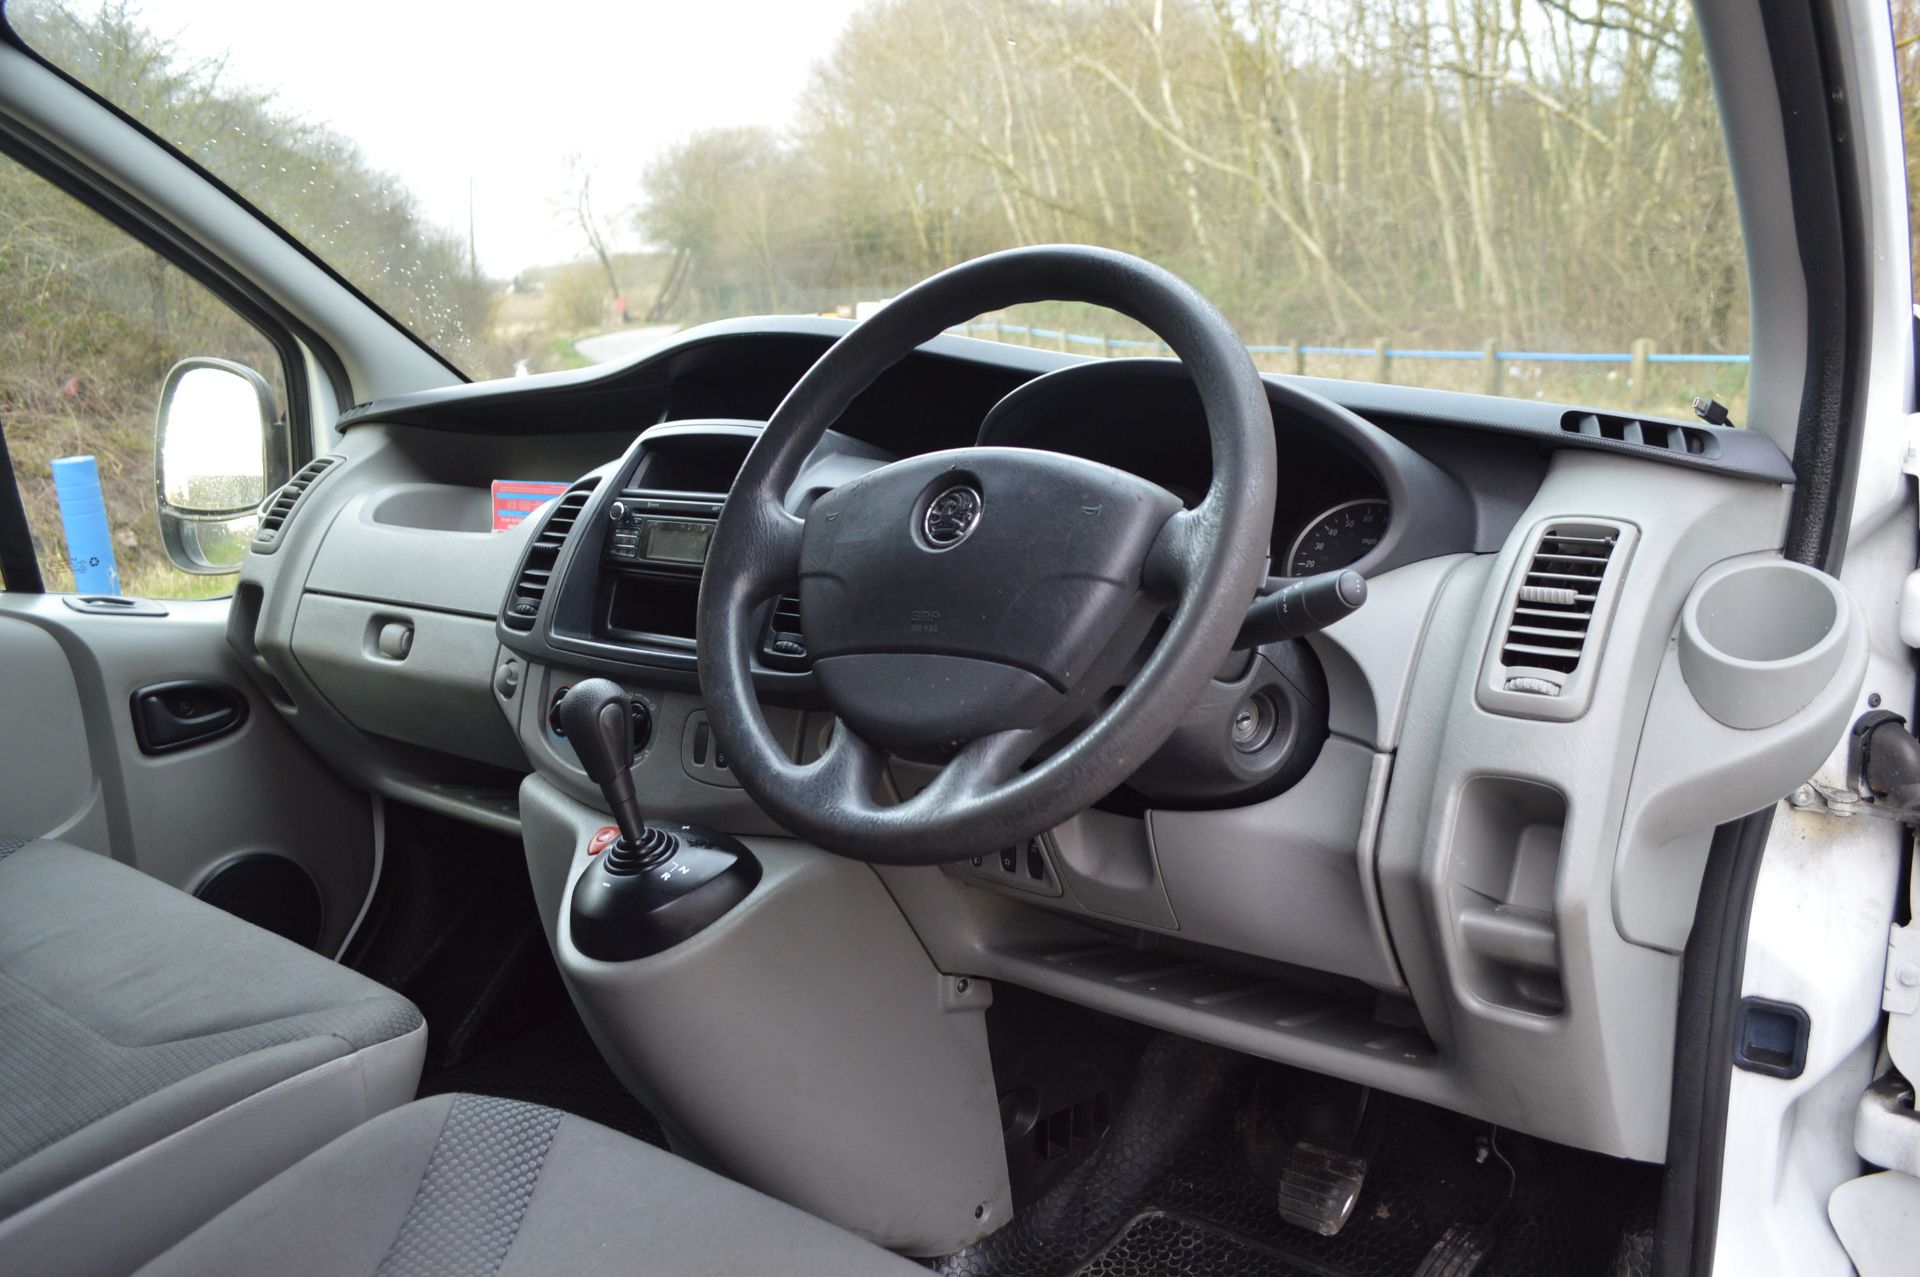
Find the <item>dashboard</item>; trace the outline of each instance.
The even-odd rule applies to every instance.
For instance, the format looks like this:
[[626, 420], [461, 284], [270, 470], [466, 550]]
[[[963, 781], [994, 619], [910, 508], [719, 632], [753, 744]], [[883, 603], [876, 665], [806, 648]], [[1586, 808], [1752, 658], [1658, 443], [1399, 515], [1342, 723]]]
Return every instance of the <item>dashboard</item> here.
[[[500, 613], [500, 642], [534, 661], [570, 660], [615, 677], [644, 670], [678, 688], [694, 687], [694, 614], [705, 541], [764, 419], [741, 416], [680, 416], [673, 406], [763, 411], [778, 399], [735, 380], [728, 396], [671, 383], [660, 400], [663, 418], [636, 434], [618, 459], [581, 477], [555, 508], [564, 534], [534, 539]], [[835, 486], [901, 459], [966, 444], [1045, 449], [1097, 461], [1149, 479], [1192, 505], [1212, 479], [1207, 430], [1197, 394], [1177, 363], [1153, 359], [1044, 366], [1022, 380], [1000, 381], [1004, 368], [974, 366], [971, 380], [936, 362], [897, 368], [862, 397], [813, 453], [786, 497], [796, 515]], [[1416, 561], [1496, 548], [1546, 468], [1546, 452], [1515, 439], [1486, 440], [1428, 430], [1416, 448], [1393, 430], [1351, 412], [1306, 414], [1277, 382], [1271, 404], [1281, 459], [1268, 571], [1271, 584], [1348, 566], [1371, 575]], [[763, 694], [804, 705], [812, 692], [797, 594], [787, 594], [765, 608], [754, 673]], [[908, 372], [938, 374], [939, 391], [918, 411], [893, 403]], [[970, 433], [960, 436], [945, 411], [967, 404], [980, 414]]]
[[[1369, 580], [1365, 608], [1310, 638], [1256, 648], [1228, 662], [1164, 747], [1107, 799], [1039, 839], [939, 869], [881, 870], [888, 893], [941, 969], [1015, 982], [1147, 1023], [1415, 1096], [1580, 1146], [1657, 1159], [1665, 1122], [1637, 1098], [1660, 1088], [1668, 1041], [1622, 1055], [1615, 1009], [1671, 1002], [1691, 897], [1713, 824], [1766, 802], [1761, 734], [1642, 754], [1641, 726], [1676, 684], [1668, 636], [1691, 584], [1714, 562], [1777, 547], [1792, 466], [1769, 439], [1740, 430], [1616, 418], [1566, 405], [1269, 375], [1278, 467], [1268, 586], [1349, 565]], [[700, 699], [694, 640], [705, 543], [743, 461], [785, 395], [848, 325], [832, 320], [773, 319], [710, 324], [630, 363], [424, 393], [355, 408], [270, 549], [248, 555], [228, 639], [302, 737], [344, 776], [370, 790], [520, 836], [530, 786], [592, 822], [598, 798], [551, 715], [558, 696], [589, 674], [618, 679], [636, 702], [635, 782], [644, 807], [746, 837], [784, 836], [733, 778]], [[1174, 361], [1094, 359], [940, 336], [883, 374], [836, 423], [785, 494], [790, 511], [891, 462], [977, 443], [1069, 453], [1139, 475], [1194, 503], [1212, 477], [1207, 432], [1192, 385]], [[1477, 694], [1504, 592], [1552, 520], [1629, 527], [1629, 572], [1612, 603], [1614, 640], [1580, 717], [1556, 721]], [[750, 668], [770, 731], [802, 763], [822, 751], [834, 719], [811, 672], [797, 593], [765, 603]], [[490, 531], [488, 484], [497, 477], [561, 481], [567, 492], [511, 532]], [[928, 782], [918, 764], [895, 763], [884, 782], [903, 795]]]

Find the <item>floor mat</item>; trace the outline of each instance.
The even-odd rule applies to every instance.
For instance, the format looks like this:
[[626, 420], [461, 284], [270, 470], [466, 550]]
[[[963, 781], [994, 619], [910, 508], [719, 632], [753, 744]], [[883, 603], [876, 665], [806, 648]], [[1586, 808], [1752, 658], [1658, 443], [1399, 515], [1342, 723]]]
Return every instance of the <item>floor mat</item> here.
[[1187, 1218], [1158, 1211], [1150, 1211], [1135, 1217], [1115, 1242], [1076, 1272], [1073, 1277], [1296, 1277], [1322, 1277], [1320, 1270], [1302, 1267], [1279, 1252]]
[[1606, 1277], [1623, 1219], [1658, 1170], [1546, 1144], [1429, 1106], [1382, 1095], [1382, 1138], [1352, 1217], [1338, 1235], [1324, 1238], [1287, 1224], [1278, 1214], [1275, 1190], [1250, 1171], [1240, 1132], [1254, 1078], [1269, 1066], [1181, 1039], [1162, 1038], [1144, 1055], [1134, 1092], [1096, 1154], [984, 1243], [930, 1264], [953, 1277], [1068, 1277], [1073, 1274], [1299, 1273], [1325, 1277], [1411, 1277], [1440, 1236], [1458, 1224], [1484, 1229], [1492, 1244], [1474, 1277]]

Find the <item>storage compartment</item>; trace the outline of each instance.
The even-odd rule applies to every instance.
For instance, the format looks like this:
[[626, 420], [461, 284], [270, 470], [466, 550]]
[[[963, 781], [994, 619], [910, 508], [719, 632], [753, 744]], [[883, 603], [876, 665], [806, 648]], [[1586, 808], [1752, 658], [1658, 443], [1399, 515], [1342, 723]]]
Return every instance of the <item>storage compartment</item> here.
[[[490, 533], [490, 495], [485, 488], [410, 484], [375, 489], [351, 497], [328, 528], [305, 584], [308, 591], [485, 618], [489, 629], [526, 548], [530, 529]], [[304, 510], [296, 518], [310, 519], [320, 512]]]
[[499, 647], [491, 620], [453, 615], [422, 608], [402, 608], [375, 601], [309, 593], [302, 596], [292, 635], [292, 655], [317, 689], [342, 716], [360, 730], [428, 750], [523, 772], [527, 763], [511, 727], [493, 703], [492, 676]]
[[1537, 1014], [1556, 1015], [1563, 1006], [1554, 900], [1567, 808], [1565, 796], [1552, 787], [1513, 778], [1478, 777], [1462, 791], [1448, 859], [1449, 893], [1464, 972], [1477, 995], [1490, 1002]]
[[489, 489], [447, 485], [414, 484], [389, 488], [378, 494], [369, 507], [371, 521], [381, 525], [427, 531], [490, 534], [492, 530], [492, 501]]
[[1852, 612], [1836, 580], [1810, 568], [1783, 559], [1735, 559], [1703, 574], [1682, 609], [1679, 639], [1680, 668], [1690, 692], [1703, 709], [1727, 726], [1750, 730], [1778, 725], [1811, 703], [1840, 665]]
[[674, 645], [692, 647], [696, 634], [697, 606], [700, 581], [697, 576], [609, 573], [602, 577], [604, 636], [624, 640], [665, 641]]
[[730, 490], [759, 433], [760, 422], [718, 420], [698, 422], [673, 422], [649, 430], [644, 457], [629, 486], [724, 496]]

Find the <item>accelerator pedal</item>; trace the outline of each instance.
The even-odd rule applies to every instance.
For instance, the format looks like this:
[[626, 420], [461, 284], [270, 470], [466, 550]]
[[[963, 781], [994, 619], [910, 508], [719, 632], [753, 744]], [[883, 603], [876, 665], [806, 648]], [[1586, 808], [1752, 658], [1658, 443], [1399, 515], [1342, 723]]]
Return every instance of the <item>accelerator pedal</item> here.
[[1303, 1140], [1295, 1144], [1282, 1162], [1278, 1193], [1278, 1210], [1284, 1221], [1324, 1237], [1337, 1236], [1350, 1218], [1367, 1174], [1367, 1160], [1361, 1156], [1341, 1152]]

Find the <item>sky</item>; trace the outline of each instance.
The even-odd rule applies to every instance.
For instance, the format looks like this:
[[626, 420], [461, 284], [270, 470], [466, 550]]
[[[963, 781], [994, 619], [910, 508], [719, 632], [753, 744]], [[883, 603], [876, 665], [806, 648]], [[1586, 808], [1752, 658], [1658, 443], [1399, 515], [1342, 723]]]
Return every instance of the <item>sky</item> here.
[[405, 180], [434, 221], [465, 233], [471, 183], [476, 244], [483, 271], [501, 279], [527, 267], [577, 259], [588, 252], [583, 237], [557, 202], [569, 188], [569, 157], [591, 174], [596, 210], [617, 251], [642, 246], [622, 213], [639, 199], [639, 178], [650, 158], [699, 127], [786, 123], [815, 63], [829, 53], [847, 18], [867, 0], [565, 0], [515, 4], [445, 0], [336, 0], [311, 8], [273, 0], [139, 0], [138, 11], [153, 30], [172, 38], [189, 57], [225, 57], [229, 81], [275, 92], [281, 107], [360, 142], [371, 162]]

